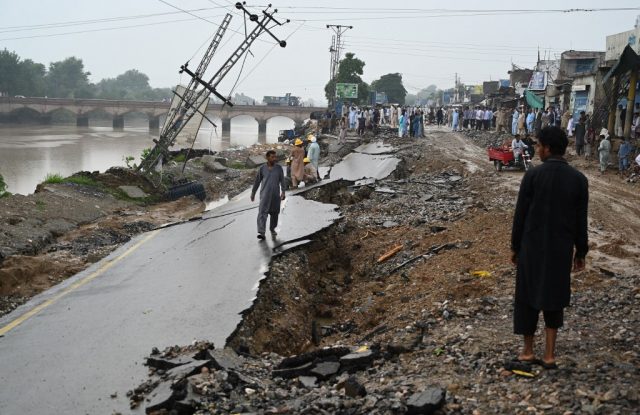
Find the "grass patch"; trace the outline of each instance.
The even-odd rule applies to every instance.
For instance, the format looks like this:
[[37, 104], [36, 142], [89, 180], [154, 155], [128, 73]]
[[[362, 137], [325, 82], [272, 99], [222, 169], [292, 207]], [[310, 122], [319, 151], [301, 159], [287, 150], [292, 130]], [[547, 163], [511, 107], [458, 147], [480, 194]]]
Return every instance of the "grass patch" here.
[[62, 183], [64, 182], [64, 178], [60, 174], [54, 173], [51, 173], [47, 174], [43, 182], [45, 184], [57, 184]]
[[41, 200], [38, 200], [34, 203], [36, 204], [36, 208], [40, 211], [44, 211], [46, 207], [46, 203], [45, 202]]
[[227, 167], [229, 168], [241, 170], [245, 170], [248, 169], [248, 168], [244, 162], [237, 160], [232, 160], [227, 162]]
[[73, 183], [78, 185], [82, 185], [94, 187], [101, 187], [101, 184], [92, 178], [91, 177], [83, 176], [74, 176], [64, 179], [64, 182]]
[[185, 161], [186, 159], [186, 155], [182, 153], [180, 154], [179, 154], [175, 157], [172, 159], [177, 163], [181, 163]]

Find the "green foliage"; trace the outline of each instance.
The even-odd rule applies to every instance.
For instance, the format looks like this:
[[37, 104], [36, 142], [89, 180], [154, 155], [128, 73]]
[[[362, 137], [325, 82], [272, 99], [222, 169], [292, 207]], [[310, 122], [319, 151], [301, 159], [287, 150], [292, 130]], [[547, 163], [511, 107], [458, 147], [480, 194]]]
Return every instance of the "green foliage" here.
[[135, 159], [135, 157], [131, 156], [123, 156], [123, 160], [125, 163], [125, 164], [129, 169], [133, 169], [137, 168], [137, 165], [134, 163], [133, 162]]
[[65, 179], [64, 178], [64, 182], [73, 183], [75, 184], [88, 186], [95, 187], [101, 187], [101, 184], [94, 179], [90, 177], [86, 176], [72, 176]]
[[41, 211], [44, 211], [46, 207], [46, 203], [45, 202], [41, 200], [38, 200], [34, 203], [36, 204], [36, 208]]
[[145, 160], [151, 153], [152, 149], [150, 148], [146, 148], [142, 150], [141, 155], [141, 160]]
[[95, 84], [89, 83], [90, 72], [86, 71], [82, 60], [75, 57], [70, 57], [58, 62], [52, 62], [47, 70], [46, 66], [28, 59], [23, 60], [15, 53], [5, 49], [0, 51], [0, 91], [11, 95], [22, 95], [31, 97], [46, 96], [53, 98], [88, 98], [159, 101], [165, 98], [171, 98], [173, 94], [170, 88], [151, 88], [148, 76], [134, 69], [129, 70], [114, 78], [106, 78]]
[[335, 92], [335, 83], [358, 83], [358, 103], [365, 104], [368, 102], [369, 92], [369, 85], [362, 80], [363, 70], [365, 64], [362, 60], [355, 58], [355, 54], [351, 53], [346, 53], [345, 58], [340, 61], [337, 76], [333, 79], [329, 81], [325, 87], [325, 95], [328, 101], [332, 102]]
[[44, 65], [36, 63], [31, 60], [21, 60], [19, 56], [14, 52], [9, 52], [6, 48], [0, 52], [0, 92], [4, 92], [10, 95], [43, 96], [45, 92], [45, 87], [44, 78], [46, 70]]
[[51, 173], [47, 174], [43, 182], [43, 183], [48, 184], [56, 184], [64, 182], [64, 180], [63, 176], [57, 173]]
[[177, 163], [181, 163], [185, 161], [186, 159], [186, 155], [183, 153], [181, 153], [172, 159]]
[[390, 73], [380, 77], [380, 79], [376, 80], [371, 83], [371, 89], [380, 92], [385, 92], [390, 103], [398, 103], [404, 106], [407, 92], [402, 83], [402, 75], [399, 73]]
[[4, 197], [10, 194], [6, 189], [7, 189], [7, 185], [2, 175], [0, 173], [0, 198], [3, 197]]
[[88, 80], [89, 72], [85, 72], [82, 60], [74, 57], [69, 57], [62, 61], [53, 62], [49, 65], [49, 69], [46, 76], [47, 92], [48, 96], [62, 98], [91, 98], [93, 95], [93, 89]]
[[237, 169], [248, 169], [245, 163], [239, 160], [231, 160], [227, 162], [227, 166], [228, 168]]

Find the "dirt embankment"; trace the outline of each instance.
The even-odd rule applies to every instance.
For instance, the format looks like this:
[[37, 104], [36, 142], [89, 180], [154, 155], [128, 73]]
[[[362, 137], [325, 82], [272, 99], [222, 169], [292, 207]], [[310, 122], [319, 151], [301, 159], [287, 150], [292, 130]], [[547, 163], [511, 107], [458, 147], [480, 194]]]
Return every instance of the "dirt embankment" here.
[[[42, 183], [35, 193], [27, 196], [17, 195], [0, 198], [0, 316], [11, 311], [31, 297], [75, 274], [101, 259], [136, 235], [167, 223], [183, 221], [201, 214], [207, 205], [192, 196], [169, 202], [163, 201], [163, 194], [141, 175], [129, 169], [113, 168], [104, 173], [81, 172], [58, 183]], [[254, 170], [247, 165], [249, 158], [263, 156], [267, 148], [283, 149], [282, 145], [259, 145], [249, 148], [231, 149], [215, 155], [223, 164], [219, 169], [208, 169], [199, 153], [191, 154], [183, 170], [183, 162], [171, 161], [165, 166], [165, 175], [175, 179], [197, 180], [205, 186], [207, 202], [228, 196], [233, 197], [253, 184]], [[135, 186], [146, 193], [146, 197], [135, 199], [128, 196], [119, 186]]]
[[[521, 378], [504, 369], [504, 362], [518, 355], [521, 339], [512, 334], [511, 321], [515, 273], [510, 258], [509, 243], [513, 210], [522, 172], [512, 171], [496, 172], [486, 158], [486, 142], [495, 139], [491, 136], [471, 138], [439, 130], [430, 130], [425, 141], [412, 142], [390, 139], [406, 162], [407, 180], [388, 178], [367, 189], [333, 189], [332, 194], [310, 192], [305, 196], [339, 204], [345, 219], [317, 237], [311, 245], [275, 258], [254, 305], [228, 343], [238, 351], [256, 356], [273, 352], [283, 355], [307, 353], [319, 347], [341, 345], [363, 346], [382, 351], [369, 368], [355, 374], [356, 381], [367, 389], [367, 397], [346, 396], [339, 374], [312, 387], [302, 387], [294, 381], [277, 385], [295, 389], [280, 399], [270, 399], [268, 390], [263, 391], [267, 403], [286, 408], [297, 398], [330, 412], [358, 408], [357, 412], [408, 411], [411, 395], [435, 383], [448, 391], [443, 413], [633, 413], [638, 404], [640, 314], [636, 306], [640, 293], [637, 287], [640, 243], [637, 186], [612, 175], [599, 176], [592, 163], [585, 163], [568, 153], [568, 160], [583, 170], [590, 180], [590, 247], [587, 270], [573, 276], [573, 305], [566, 311], [565, 326], [559, 334], [558, 355], [560, 370], [547, 372], [535, 366], [533, 379]], [[397, 250], [386, 262], [378, 262], [382, 255]], [[253, 402], [240, 396], [235, 403]], [[540, 339], [535, 349], [542, 354]], [[337, 395], [341, 400], [326, 403]]]

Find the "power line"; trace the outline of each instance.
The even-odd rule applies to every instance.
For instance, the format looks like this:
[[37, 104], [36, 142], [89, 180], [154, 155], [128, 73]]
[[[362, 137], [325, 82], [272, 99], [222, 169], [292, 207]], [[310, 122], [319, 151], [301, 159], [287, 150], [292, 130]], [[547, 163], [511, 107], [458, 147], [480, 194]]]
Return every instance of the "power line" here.
[[[180, 11], [176, 11], [172, 12], [168, 12], [148, 14], [113, 17], [99, 19], [81, 20], [40, 24], [34, 25], [26, 25], [14, 26], [0, 27], [0, 33], [5, 33], [36, 30], [77, 26], [90, 24], [114, 22], [128, 20], [143, 19], [162, 16], [180, 14]], [[217, 8], [203, 8], [188, 10], [191, 12], [195, 12], [206, 11], [215, 9]]]
[[[65, 32], [57, 33], [51, 33], [36, 35], [24, 36], [9, 38], [4, 38], [0, 39], [0, 41], [16, 40], [49, 37], [54, 37], [68, 35], [88, 33], [117, 30], [123, 29], [143, 27], [152, 26], [170, 23], [174, 23], [190, 21], [196, 20], [192, 18], [186, 19], [179, 19], [157, 22], [142, 24], [122, 26], [94, 29], [89, 29], [78, 31]], [[220, 17], [221, 16], [206, 16], [210, 18]]]

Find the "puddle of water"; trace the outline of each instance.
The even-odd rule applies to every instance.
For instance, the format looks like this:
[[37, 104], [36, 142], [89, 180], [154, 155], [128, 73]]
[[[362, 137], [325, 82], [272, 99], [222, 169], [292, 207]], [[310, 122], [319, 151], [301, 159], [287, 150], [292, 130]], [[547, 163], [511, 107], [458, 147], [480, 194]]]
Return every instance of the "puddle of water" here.
[[379, 180], [387, 177], [395, 170], [400, 160], [397, 158], [389, 156], [362, 154], [361, 153], [352, 153], [347, 156], [339, 163], [332, 168], [330, 175], [331, 179], [342, 179], [351, 181], [355, 181], [366, 178], [374, 178]]
[[204, 211], [207, 212], [209, 211], [217, 208], [224, 205], [229, 202], [229, 198], [226, 194], [223, 198], [207, 203]]
[[372, 142], [368, 144], [364, 144], [354, 149], [355, 152], [365, 154], [375, 155], [388, 154], [396, 152], [398, 150], [393, 147], [389, 145], [385, 145], [382, 141], [375, 141], [377, 142]]

